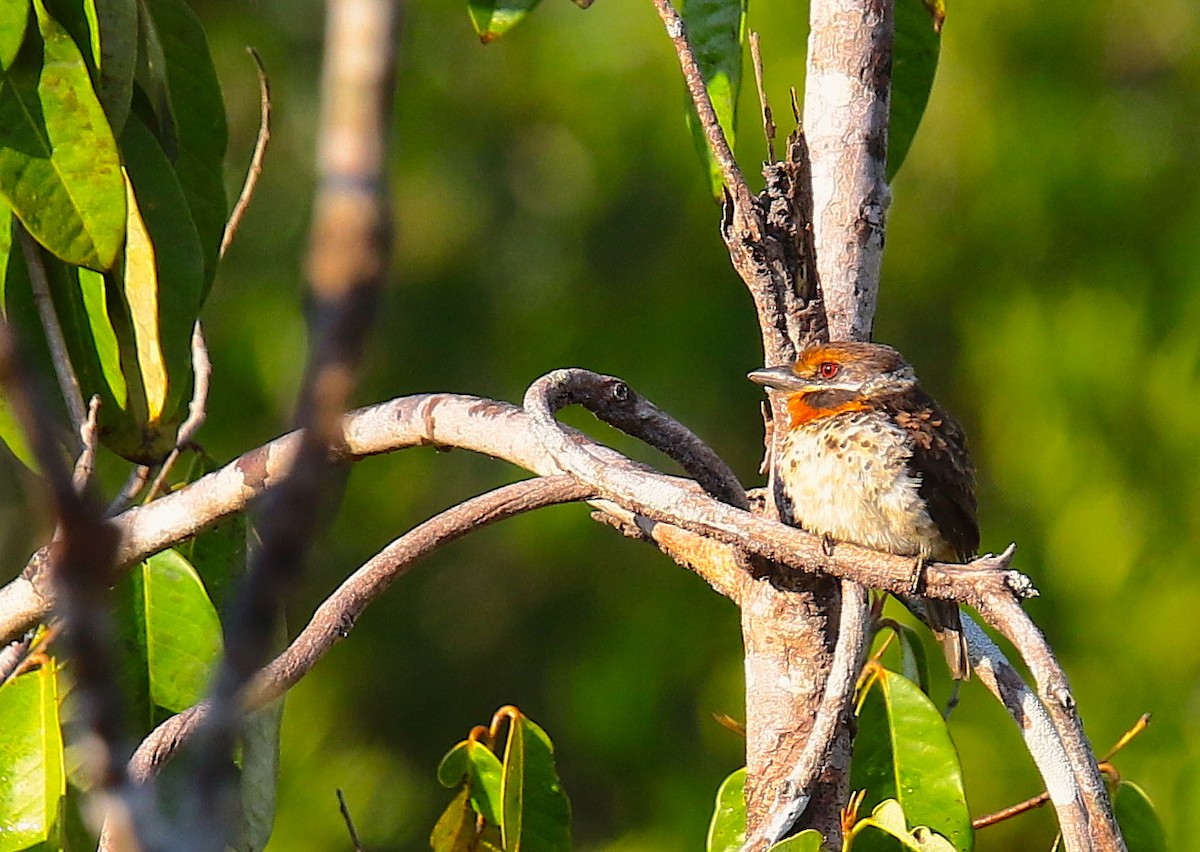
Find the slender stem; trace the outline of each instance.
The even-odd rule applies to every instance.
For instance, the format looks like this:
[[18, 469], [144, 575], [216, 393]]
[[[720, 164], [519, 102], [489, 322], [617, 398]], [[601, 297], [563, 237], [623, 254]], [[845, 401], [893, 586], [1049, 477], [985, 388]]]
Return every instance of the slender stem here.
[[81, 433], [87, 420], [87, 409], [79, 381], [72, 364], [66, 342], [55, 309], [50, 291], [47, 273], [40, 247], [26, 229], [17, 222], [15, 228], [19, 237], [32, 288], [33, 297], [43, 328], [62, 397], [66, 405], [73, 429], [77, 453], [84, 451]]

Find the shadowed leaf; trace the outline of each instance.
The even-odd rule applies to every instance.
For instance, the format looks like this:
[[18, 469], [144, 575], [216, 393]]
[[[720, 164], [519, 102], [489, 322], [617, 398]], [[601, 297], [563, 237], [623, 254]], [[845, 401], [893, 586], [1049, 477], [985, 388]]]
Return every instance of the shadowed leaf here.
[[895, 37], [886, 177], [890, 183], [903, 163], [914, 139], [926, 107], [937, 69], [940, 47], [940, 27], [945, 14], [944, 4], [938, 0], [933, 8], [924, 0], [898, 0], [895, 9]]
[[1114, 812], [1128, 848], [1129, 852], [1165, 852], [1168, 848], [1164, 829], [1155, 807], [1143, 789], [1134, 783], [1122, 780], [1118, 785], [1113, 798]]

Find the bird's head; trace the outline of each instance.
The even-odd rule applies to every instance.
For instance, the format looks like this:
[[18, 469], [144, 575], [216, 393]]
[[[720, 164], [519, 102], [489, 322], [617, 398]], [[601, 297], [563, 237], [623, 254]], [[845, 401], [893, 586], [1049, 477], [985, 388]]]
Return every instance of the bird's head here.
[[766, 387], [769, 393], [784, 395], [793, 427], [816, 419], [850, 411], [868, 410], [877, 398], [909, 390], [916, 386], [917, 380], [912, 368], [896, 350], [886, 345], [857, 342], [835, 342], [814, 345], [803, 350], [794, 365], [772, 367], [753, 371], [747, 375], [753, 381]]

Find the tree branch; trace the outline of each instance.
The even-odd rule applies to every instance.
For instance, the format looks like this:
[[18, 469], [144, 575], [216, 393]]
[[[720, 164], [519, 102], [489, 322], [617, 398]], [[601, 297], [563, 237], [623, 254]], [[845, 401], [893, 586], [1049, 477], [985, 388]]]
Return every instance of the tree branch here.
[[[595, 492], [628, 511], [641, 514], [648, 529], [656, 530], [655, 524], [675, 526], [674, 540], [691, 541], [701, 535], [723, 546], [740, 548], [809, 574], [826, 573], [874, 588], [902, 593], [911, 591], [913, 560], [840, 543], [827, 555], [819, 538], [707, 497], [690, 481], [653, 472], [573, 429], [556, 425], [562, 441], [577, 448], [585, 464], [573, 472], [582, 479], [603, 484]], [[456, 447], [499, 458], [543, 476], [566, 472], [558, 459], [569, 460], [574, 468], [580, 457], [546, 449], [529, 413], [507, 403], [458, 394], [425, 394], [399, 398], [352, 412], [343, 418], [338, 459], [352, 460], [417, 446]], [[119, 534], [115, 564], [120, 571], [195, 534], [225, 518], [245, 511], [252, 501], [278, 485], [297, 451], [299, 433], [292, 433], [249, 452], [220, 469], [147, 505], [132, 507], [110, 521]], [[933, 562], [926, 565], [923, 596], [959, 600], [976, 607], [990, 595], [1026, 597], [1036, 593], [1026, 577], [1009, 568], [1011, 553], [984, 556], [966, 565]], [[46, 547], [32, 557], [20, 576], [0, 589], [0, 642], [14, 639], [48, 613], [56, 595], [46, 580]]]
[[887, 208], [891, 196], [885, 180], [894, 28], [894, 0], [814, 0], [810, 4], [810, 30], [803, 118], [811, 159], [813, 225], [817, 264], [823, 289], [831, 340], [869, 340], [877, 302]]
[[[283, 653], [257, 674], [240, 698], [243, 713], [251, 712], [272, 702], [297, 683], [336, 643], [348, 637], [359, 617], [397, 578], [405, 573], [417, 560], [441, 546], [492, 523], [550, 505], [587, 499], [591, 491], [571, 477], [560, 475], [516, 482], [457, 505], [417, 526], [381, 551], [344, 581], [318, 608], [309, 622]], [[129, 764], [130, 777], [142, 784], [156, 773], [195, 732], [211, 709], [207, 700], [164, 721], [139, 745]]]

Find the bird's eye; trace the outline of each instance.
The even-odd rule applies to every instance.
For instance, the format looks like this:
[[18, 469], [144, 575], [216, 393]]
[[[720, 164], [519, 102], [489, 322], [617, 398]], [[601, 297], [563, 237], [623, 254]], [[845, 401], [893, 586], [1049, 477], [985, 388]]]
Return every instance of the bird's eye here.
[[819, 363], [817, 370], [817, 375], [822, 379], [829, 380], [835, 378], [839, 373], [841, 368], [840, 364], [830, 361]]

